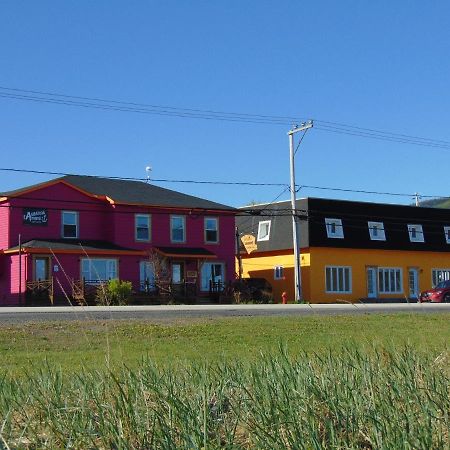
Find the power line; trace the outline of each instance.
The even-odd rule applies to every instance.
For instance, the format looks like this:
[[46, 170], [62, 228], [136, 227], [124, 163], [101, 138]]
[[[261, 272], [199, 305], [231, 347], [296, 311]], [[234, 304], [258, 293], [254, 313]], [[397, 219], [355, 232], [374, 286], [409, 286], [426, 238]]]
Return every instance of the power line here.
[[[286, 191], [290, 189], [290, 186], [286, 186], [272, 201], [265, 206], [265, 209], [259, 210], [257, 215], [260, 216], [262, 212], [277, 201]], [[250, 218], [244, 221], [240, 224], [239, 223], [239, 227], [243, 227], [251, 218], [250, 216]], [[253, 228], [253, 224], [251, 228], [252, 230]]]
[[445, 149], [450, 149], [450, 143], [446, 144], [432, 143], [434, 142], [418, 141], [413, 139], [409, 139], [398, 137], [388, 136], [374, 133], [350, 130], [345, 128], [333, 127], [329, 126], [319, 125], [320, 126], [315, 126], [315, 128], [323, 131], [354, 136], [374, 139], [393, 142], [404, 144], [409, 144], [434, 148]]
[[201, 180], [192, 180], [170, 179], [156, 179], [150, 178], [128, 177], [119, 176], [91, 175], [79, 174], [64, 172], [47, 171], [26, 169], [8, 168], [0, 168], [0, 171], [5, 171], [23, 173], [30, 173], [44, 175], [69, 176], [79, 176], [97, 178], [105, 178], [117, 180], [132, 181], [138, 181], [145, 182], [150, 181], [157, 182], [180, 183], [202, 184], [231, 185], [265, 186], [285, 186], [287, 183], [277, 183], [255, 182], [235, 182], [223, 181]]
[[[159, 115], [186, 118], [191, 118], [237, 122], [282, 125], [286, 125], [296, 122], [307, 120], [306, 117], [256, 114], [233, 112], [217, 111], [208, 109], [188, 108], [113, 100], [96, 97], [77, 96], [52, 92], [22, 89], [0, 86], [0, 98], [20, 100], [96, 109]], [[389, 131], [346, 124], [338, 122], [314, 119], [317, 129], [324, 131], [349, 135], [359, 137], [389, 141], [404, 144], [416, 145], [444, 149], [450, 149], [450, 141], [446, 140], [422, 137]]]
[[[0, 167], [0, 171], [20, 173], [29, 173], [43, 175], [68, 176], [79, 176], [97, 178], [105, 178], [114, 180], [133, 181], [145, 182], [149, 181], [156, 182], [172, 183], [193, 184], [223, 185], [275, 187], [286, 187], [286, 183], [268, 182], [229, 181], [209, 180], [192, 180], [182, 179], [152, 178], [126, 177], [121, 176], [99, 175], [79, 174], [67, 172], [50, 171]], [[310, 189], [332, 191], [340, 192], [357, 193], [376, 195], [383, 195], [405, 197], [414, 197], [416, 193], [403, 193], [383, 191], [375, 191], [369, 190], [332, 187], [313, 185], [301, 185], [297, 187], [297, 192], [303, 189]], [[449, 195], [441, 195], [419, 194], [423, 198], [435, 198], [450, 199]], [[271, 201], [267, 204], [273, 204], [289, 187]]]

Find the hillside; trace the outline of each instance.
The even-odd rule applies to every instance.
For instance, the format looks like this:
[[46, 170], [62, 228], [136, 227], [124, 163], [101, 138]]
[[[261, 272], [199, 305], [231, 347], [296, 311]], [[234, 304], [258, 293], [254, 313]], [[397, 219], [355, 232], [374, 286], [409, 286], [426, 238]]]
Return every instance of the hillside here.
[[425, 200], [420, 202], [420, 206], [425, 207], [442, 208], [446, 208], [450, 209], [450, 198], [437, 198], [435, 199]]

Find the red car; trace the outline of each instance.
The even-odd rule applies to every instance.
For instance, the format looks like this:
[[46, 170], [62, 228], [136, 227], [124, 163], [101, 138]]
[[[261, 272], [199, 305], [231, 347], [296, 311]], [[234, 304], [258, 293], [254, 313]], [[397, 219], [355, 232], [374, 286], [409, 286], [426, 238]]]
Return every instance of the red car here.
[[435, 288], [420, 293], [419, 298], [419, 302], [437, 302], [441, 303], [443, 302], [450, 303], [450, 280], [440, 282]]

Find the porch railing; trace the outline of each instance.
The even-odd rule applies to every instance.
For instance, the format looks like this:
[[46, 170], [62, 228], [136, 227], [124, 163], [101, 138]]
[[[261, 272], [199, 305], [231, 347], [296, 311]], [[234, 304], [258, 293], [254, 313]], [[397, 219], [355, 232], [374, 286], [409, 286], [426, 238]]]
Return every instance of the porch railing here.
[[25, 288], [25, 295], [27, 302], [43, 302], [50, 301], [53, 305], [54, 295], [54, 286], [53, 277], [47, 280], [27, 281]]
[[173, 283], [169, 281], [162, 281], [151, 283], [147, 281], [140, 284], [140, 293], [148, 295], [153, 297], [184, 298], [194, 298], [197, 294], [197, 282], [189, 282], [187, 281], [179, 283]]
[[81, 304], [85, 304], [86, 302], [94, 300], [97, 294], [98, 288], [108, 282], [108, 280], [88, 280], [83, 279], [79, 280], [73, 280], [72, 285], [72, 298], [76, 301]]

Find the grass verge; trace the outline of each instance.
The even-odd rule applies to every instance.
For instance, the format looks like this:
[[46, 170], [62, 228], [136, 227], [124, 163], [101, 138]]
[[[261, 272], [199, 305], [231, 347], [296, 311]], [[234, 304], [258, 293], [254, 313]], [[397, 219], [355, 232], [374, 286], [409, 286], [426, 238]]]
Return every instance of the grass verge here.
[[212, 362], [230, 360], [253, 361], [260, 352], [269, 353], [276, 350], [281, 343], [293, 355], [305, 350], [322, 354], [331, 349], [338, 351], [345, 346], [371, 349], [381, 347], [394, 349], [408, 344], [419, 352], [425, 352], [435, 357], [448, 348], [450, 340], [450, 314], [375, 314], [359, 316], [329, 316], [242, 318], [199, 320], [181, 320], [171, 323], [154, 323], [139, 321], [91, 321], [32, 323], [24, 325], [0, 326], [0, 355], [3, 369], [15, 376], [40, 369], [44, 360], [67, 373], [77, 373], [83, 368], [98, 368], [102, 366], [109, 369], [125, 364], [134, 368], [144, 356], [161, 365], [174, 365], [202, 361]]

